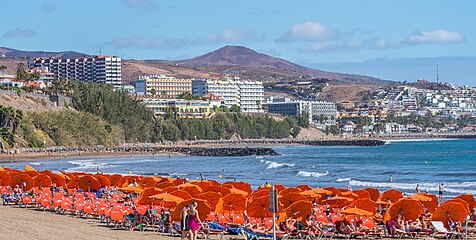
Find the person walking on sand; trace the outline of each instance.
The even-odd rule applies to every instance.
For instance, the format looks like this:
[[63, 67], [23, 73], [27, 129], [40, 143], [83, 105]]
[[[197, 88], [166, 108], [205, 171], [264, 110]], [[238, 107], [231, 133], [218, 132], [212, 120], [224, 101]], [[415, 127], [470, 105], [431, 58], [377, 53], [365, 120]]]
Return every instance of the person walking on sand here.
[[187, 233], [188, 235], [190, 229], [188, 224], [189, 220], [188, 217], [188, 213], [190, 209], [190, 205], [188, 203], [181, 211], [181, 215], [180, 213], [181, 219], [181, 229], [182, 233], [181, 238], [182, 240], [186, 239], [190, 239], [187, 237]]
[[445, 183], [441, 183], [439, 186], [438, 190], [439, 196], [439, 201], [442, 202], [443, 200], [444, 184]]
[[190, 233], [190, 239], [193, 240], [197, 240], [198, 230], [201, 228], [199, 227], [203, 227], [203, 224], [200, 219], [198, 211], [196, 209], [197, 205], [198, 205], [196, 201], [192, 202], [190, 210], [188, 212], [189, 220], [188, 225], [190, 229], [189, 231]]

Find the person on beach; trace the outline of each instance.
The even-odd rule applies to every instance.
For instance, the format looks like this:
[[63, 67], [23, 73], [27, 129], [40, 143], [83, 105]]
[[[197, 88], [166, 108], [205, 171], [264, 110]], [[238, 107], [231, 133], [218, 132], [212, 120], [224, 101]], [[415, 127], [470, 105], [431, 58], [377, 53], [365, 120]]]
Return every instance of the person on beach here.
[[187, 239], [187, 233], [188, 235], [190, 228], [189, 230], [188, 221], [188, 213], [190, 209], [190, 205], [188, 203], [182, 210], [180, 215], [181, 217], [181, 229], [182, 233], [181, 238], [182, 240]]
[[416, 186], [416, 190], [415, 188], [417, 194], [420, 193], [420, 188], [418, 183]]
[[392, 183], [393, 181], [392, 175], [390, 175], [389, 178], [389, 183]]
[[444, 184], [445, 183], [441, 183], [439, 186], [438, 190], [440, 191], [438, 191], [439, 195], [439, 201], [442, 202], [443, 200]]
[[196, 210], [197, 204], [198, 206], [197, 202], [193, 201], [190, 210], [189, 209], [188, 214], [189, 218], [188, 225], [190, 229], [190, 239], [193, 240], [197, 240], [198, 231], [202, 226], [203, 228], [203, 224], [200, 219], [198, 211]]

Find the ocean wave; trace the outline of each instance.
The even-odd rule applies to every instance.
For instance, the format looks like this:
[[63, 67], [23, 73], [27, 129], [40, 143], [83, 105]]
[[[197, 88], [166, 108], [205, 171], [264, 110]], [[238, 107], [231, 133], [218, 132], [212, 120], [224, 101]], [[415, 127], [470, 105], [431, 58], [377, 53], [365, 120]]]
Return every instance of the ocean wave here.
[[95, 170], [99, 164], [102, 168], [105, 164], [100, 164], [91, 160], [82, 160], [84, 161], [76, 160], [71, 160], [73, 161], [68, 161], [68, 163], [73, 165], [75, 166], [67, 169], [65, 170], [69, 172], [76, 171]]
[[436, 141], [450, 141], [457, 140], [459, 139], [442, 138], [426, 138], [424, 139], [403, 139], [387, 140], [383, 140], [387, 143], [402, 142], [419, 142]]
[[43, 162], [31, 162], [28, 164], [35, 166], [39, 166], [43, 165]]
[[267, 164], [267, 169], [273, 169], [283, 167], [291, 167], [295, 166], [295, 164], [285, 163], [280, 163], [272, 161], [266, 160], [260, 160], [260, 162], [265, 164], [266, 166]]
[[350, 181], [353, 179], [349, 178], [339, 178], [335, 181], [340, 182], [345, 182]]
[[299, 171], [297, 174], [297, 176], [306, 177], [311, 177], [318, 178], [329, 175], [329, 172], [328, 171], [324, 172], [311, 172], [303, 171]]
[[[438, 187], [441, 183], [440, 182], [422, 183], [400, 183], [392, 182], [394, 183], [384, 182], [371, 182], [355, 180], [348, 181], [351, 186], [373, 187], [384, 189], [393, 188], [401, 190], [412, 190], [408, 192], [412, 192], [416, 189], [416, 184], [419, 184], [420, 189], [423, 191], [436, 192], [438, 191]], [[465, 193], [476, 194], [476, 190], [473, 189], [476, 187], [476, 182], [450, 182], [445, 184], [445, 192], [448, 193], [461, 194]]]

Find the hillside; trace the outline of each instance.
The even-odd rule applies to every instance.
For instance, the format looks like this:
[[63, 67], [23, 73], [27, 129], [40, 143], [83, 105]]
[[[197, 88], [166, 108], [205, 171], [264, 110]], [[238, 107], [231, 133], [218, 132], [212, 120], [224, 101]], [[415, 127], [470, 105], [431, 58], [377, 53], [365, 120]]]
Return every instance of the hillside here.
[[32, 58], [41, 57], [50, 58], [48, 57], [55, 58], [71, 58], [83, 56], [88, 54], [86, 54], [73, 51], [52, 52], [40, 51], [26, 51], [13, 49], [2, 47], [0, 47], [0, 56], [4, 57], [5, 58]]

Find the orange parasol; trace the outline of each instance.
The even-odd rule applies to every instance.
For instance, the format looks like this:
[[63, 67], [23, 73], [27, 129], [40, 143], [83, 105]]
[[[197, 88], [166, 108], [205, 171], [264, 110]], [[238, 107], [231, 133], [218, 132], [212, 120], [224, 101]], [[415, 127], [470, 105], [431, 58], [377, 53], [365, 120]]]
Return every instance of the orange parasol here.
[[297, 201], [289, 206], [283, 210], [284, 215], [287, 217], [293, 218], [297, 220], [301, 220], [307, 216], [308, 215], [312, 214], [312, 203], [308, 201]]
[[367, 216], [372, 216], [376, 213], [371, 212], [355, 207], [350, 207], [340, 212], [346, 215], [350, 215]]
[[451, 202], [463, 204], [468, 210], [469, 212], [470, 208], [469, 210], [469, 204], [465, 201], [462, 199], [458, 198], [455, 198], [448, 200], [443, 203], [443, 204], [447, 203], [451, 203]]
[[74, 188], [78, 188], [78, 184], [79, 178], [78, 176], [72, 176], [69, 181], [68, 181], [66, 185], [67, 185], [67, 187], [72, 189]]
[[[291, 187], [289, 188], [287, 188], [281, 191], [279, 191], [279, 195], [283, 196], [288, 194], [291, 193], [299, 193], [304, 192], [300, 189]], [[268, 193], [269, 195], [269, 191], [268, 189]], [[312, 190], [308, 190], [306, 191], [310, 191]]]
[[247, 196], [250, 194], [247, 192], [233, 187], [229, 189], [231, 192], [231, 193], [235, 193], [240, 194], [246, 196]]
[[455, 202], [450, 202], [448, 203], [444, 203], [439, 206], [433, 213], [431, 219], [433, 221], [442, 221], [446, 227], [450, 227], [448, 225], [448, 221], [450, 220], [455, 221], [464, 222], [466, 217], [469, 213], [469, 211], [464, 204]]
[[357, 194], [359, 198], [360, 199], [367, 198], [371, 199], [370, 193], [366, 190], [361, 189], [357, 190], [353, 190], [352, 193]]
[[202, 193], [200, 196], [201, 199], [207, 200], [212, 211], [215, 211], [216, 207], [217, 204], [222, 197], [221, 193], [209, 192], [204, 192], [206, 193]]
[[180, 185], [185, 183], [187, 181], [183, 178], [179, 178], [172, 181], [172, 183], [176, 186]]
[[270, 205], [269, 198], [270, 197], [264, 196], [262, 197], [256, 198], [252, 201], [247, 204], [247, 209], [246, 207], [247, 215], [250, 217], [264, 218], [272, 216], [272, 214], [269, 210]]
[[248, 200], [249, 202], [256, 198], [259, 198], [265, 196], [269, 197], [270, 193], [270, 189], [272, 188], [263, 188], [259, 189], [254, 192], [249, 196], [248, 195]]
[[209, 190], [209, 191], [214, 192], [218, 192], [222, 194], [224, 196], [225, 196], [231, 193], [231, 190], [227, 188], [220, 186], [214, 186], [216, 185], [212, 186]]
[[241, 194], [231, 193], [221, 198], [217, 204], [215, 212], [219, 213], [228, 214], [239, 213], [241, 214], [246, 209], [246, 205], [247, 201], [246, 197]]
[[377, 207], [377, 203], [367, 198], [363, 198], [365, 199], [359, 199], [353, 202], [349, 205], [349, 208], [353, 208], [354, 207], [359, 208], [372, 213], [376, 213]]
[[349, 198], [353, 199], [354, 201], [360, 198], [359, 197], [357, 194], [356, 194], [352, 192], [348, 191], [342, 191], [338, 196]]
[[137, 193], [139, 194], [143, 192], [143, 190], [137, 187], [133, 186], [125, 186], [127, 187], [123, 187], [119, 189], [120, 191], [125, 192], [132, 192]]
[[[301, 201], [306, 201], [308, 200], [306, 197], [299, 193], [290, 193], [283, 196], [279, 197], [279, 201], [283, 206], [283, 208], [286, 208], [293, 204], [294, 202]], [[269, 197], [268, 198], [269, 200]]]
[[199, 186], [189, 183], [185, 183], [178, 186], [179, 189], [188, 193], [192, 196], [194, 197], [198, 197], [202, 192], [202, 190]]
[[152, 177], [146, 177], [142, 178], [140, 182], [140, 186], [144, 189], [148, 188], [153, 187], [158, 183], [159, 183], [161, 179], [156, 177], [150, 176]]
[[8, 186], [11, 180], [11, 178], [10, 174], [5, 171], [0, 171], [0, 186]]
[[25, 165], [24, 170], [26, 172], [32, 172], [37, 173], [37, 170], [33, 168], [33, 167], [29, 165]]
[[110, 181], [110, 185], [115, 186], [119, 186], [119, 182], [121, 181], [122, 177], [122, 175], [118, 174], [114, 174], [109, 176], [108, 177]]
[[192, 199], [192, 196], [187, 192], [180, 190], [174, 190], [176, 191], [172, 191], [169, 193], [175, 196], [177, 196], [185, 200], [186, 201]]
[[403, 198], [403, 195], [401, 191], [392, 188], [383, 192], [380, 196], [378, 200], [386, 201], [388, 200], [392, 203], [394, 203], [398, 201], [399, 199]]
[[276, 190], [277, 188], [278, 192], [285, 190], [286, 188], [284, 185], [280, 184], [275, 184], [274, 186]]
[[156, 187], [163, 189], [167, 188], [168, 187], [173, 187], [175, 186], [172, 182], [166, 181], [162, 181], [164, 182], [161, 182], [157, 184], [156, 183]]
[[47, 173], [47, 174], [50, 178], [53, 185], [58, 186], [56, 187], [65, 186], [66, 184], [66, 180], [64, 176], [65, 175], [52, 173]]
[[352, 202], [353, 202], [353, 200], [352, 198], [348, 198], [339, 196], [335, 196], [328, 199], [323, 200], [321, 203], [325, 204], [329, 204], [331, 206], [338, 207], [342, 207], [346, 206]]
[[47, 187], [51, 186], [52, 182], [50, 177], [46, 174], [40, 173], [42, 174], [39, 174], [34, 177], [33, 176], [34, 184], [34, 185], [40, 188]]
[[140, 177], [138, 176], [125, 176], [121, 178], [118, 183], [118, 187], [122, 187], [132, 184], [130, 183], [134, 183], [134, 181], [138, 183], [140, 182]]
[[171, 216], [171, 221], [178, 221], [182, 220], [180, 214], [182, 209], [188, 204], [192, 204], [192, 202], [196, 202], [197, 204], [196, 210], [198, 211], [198, 214], [201, 220], [205, 219], [209, 214], [211, 210], [209, 205], [207, 201], [206, 200], [198, 199], [189, 199], [191, 200], [184, 201], [176, 205], [171, 213], [170, 218]]
[[21, 190], [25, 191], [29, 190], [34, 187], [34, 182], [32, 178], [27, 174], [23, 173], [21, 173], [12, 177], [10, 181], [10, 186], [14, 187], [17, 185], [18, 185], [23, 189]]
[[374, 201], [378, 201], [376, 200], [378, 199], [380, 195], [380, 191], [378, 189], [374, 188], [363, 188], [365, 189], [361, 189], [367, 191], [370, 195], [370, 199]]
[[110, 186], [111, 184], [109, 178], [102, 174], [95, 174], [94, 176], [99, 182], [101, 186], [101, 187]]
[[232, 186], [234, 188], [239, 189], [247, 193], [246, 196], [247, 196], [252, 193], [252, 189], [250, 184], [243, 182], [242, 182], [229, 181], [222, 184], [223, 187]]
[[194, 184], [198, 186], [202, 189], [202, 192], [208, 192], [211, 187], [213, 186], [212, 182], [211, 182], [207, 180], [202, 180], [204, 181], [200, 181], [195, 183]]
[[143, 191], [138, 199], [138, 203], [144, 205], [152, 205], [155, 203], [149, 199], [149, 196], [162, 193], [162, 190], [158, 188], [150, 187], [152, 188], [148, 188]]
[[475, 199], [473, 195], [471, 194], [464, 194], [460, 195], [454, 198], [465, 200], [464, 201], [468, 203], [469, 207], [469, 209], [473, 209], [475, 205]]
[[78, 188], [88, 192], [92, 190], [99, 190], [101, 187], [101, 183], [94, 177], [90, 175], [86, 175], [79, 178], [78, 183]]
[[331, 191], [333, 196], [337, 196], [340, 192], [340, 190], [334, 187], [330, 186], [328, 187], [322, 188], [329, 191]]
[[439, 201], [437, 196], [435, 194], [423, 193], [423, 195], [432, 199], [431, 201], [427, 202], [423, 202], [424, 206], [428, 209], [425, 210], [430, 213], [434, 212], [438, 206]]
[[161, 205], [165, 207], [169, 208], [175, 205], [184, 201], [182, 198], [178, 197], [168, 193], [160, 193], [162, 194], [158, 194], [147, 197], [149, 198], [155, 203], [160, 203], [157, 205]]
[[303, 184], [299, 185], [295, 187], [299, 189], [302, 191], [312, 190], [312, 189], [309, 185]]
[[307, 198], [307, 199], [312, 200], [325, 198], [325, 194], [324, 196], [321, 194], [314, 192], [316, 191], [310, 190], [309, 190], [299, 193]]
[[416, 220], [423, 212], [423, 206], [420, 201], [409, 197], [407, 197], [399, 200], [395, 203], [390, 206], [386, 214], [385, 215], [385, 220], [386, 220], [394, 219], [395, 221], [397, 215], [401, 215], [406, 220]]

